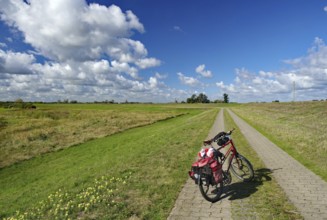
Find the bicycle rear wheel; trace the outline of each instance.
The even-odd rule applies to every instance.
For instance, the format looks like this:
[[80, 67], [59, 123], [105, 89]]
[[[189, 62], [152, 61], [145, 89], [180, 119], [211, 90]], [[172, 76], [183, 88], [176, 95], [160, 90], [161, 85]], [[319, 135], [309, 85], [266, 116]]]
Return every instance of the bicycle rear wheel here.
[[220, 197], [223, 192], [223, 181], [217, 184], [215, 183], [212, 175], [205, 174], [201, 173], [199, 177], [199, 183], [198, 181], [200, 191], [202, 195], [207, 201], [212, 202], [217, 202], [220, 198]]
[[239, 154], [234, 157], [233, 158], [231, 162], [231, 170], [236, 177], [245, 182], [247, 182], [251, 181], [254, 177], [254, 172], [253, 168], [251, 164], [245, 157], [240, 154]]

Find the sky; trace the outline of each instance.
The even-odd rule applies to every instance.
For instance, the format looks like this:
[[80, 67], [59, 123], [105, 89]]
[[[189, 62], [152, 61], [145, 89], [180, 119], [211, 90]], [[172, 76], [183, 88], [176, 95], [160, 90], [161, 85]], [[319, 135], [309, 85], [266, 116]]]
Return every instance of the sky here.
[[36, 101], [53, 102], [60, 100], [75, 100], [82, 102], [113, 100], [117, 102], [148, 102], [161, 103], [183, 101], [195, 94], [205, 93], [210, 101], [223, 99], [223, 93], [228, 94], [230, 102], [241, 102], [302, 101], [327, 99], [327, 8], [327, 1], [315, 0], [158, 0], [55, 0], [0, 0], [0, 101], [13, 101], [20, 98], [26, 101]]

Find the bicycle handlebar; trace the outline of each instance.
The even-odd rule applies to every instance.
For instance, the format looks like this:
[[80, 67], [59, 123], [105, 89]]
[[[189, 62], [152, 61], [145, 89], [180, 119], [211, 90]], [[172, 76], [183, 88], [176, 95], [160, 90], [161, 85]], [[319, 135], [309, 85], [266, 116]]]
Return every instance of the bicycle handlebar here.
[[210, 145], [212, 142], [216, 142], [220, 139], [226, 136], [227, 135], [231, 135], [232, 133], [235, 129], [236, 128], [231, 129], [230, 131], [226, 132], [223, 131], [218, 133], [214, 138], [207, 140], [203, 141], [203, 143], [206, 147], [206, 145]]
[[236, 128], [231, 129], [227, 134], [227, 135], [231, 135], [232, 133], [235, 129]]

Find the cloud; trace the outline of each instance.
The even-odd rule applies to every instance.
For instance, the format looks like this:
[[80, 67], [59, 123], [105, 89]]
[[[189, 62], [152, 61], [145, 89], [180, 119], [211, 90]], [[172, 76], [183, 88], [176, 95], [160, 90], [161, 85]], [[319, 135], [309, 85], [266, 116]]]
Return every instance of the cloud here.
[[308, 51], [307, 55], [302, 57], [283, 61], [291, 67], [289, 70], [284, 70], [272, 72], [270, 71], [260, 71], [257, 73], [253, 73], [243, 68], [235, 70], [236, 76], [233, 83], [228, 85], [221, 81], [216, 83], [216, 86], [223, 92], [230, 93], [231, 97], [234, 97], [235, 101], [245, 102], [250, 101], [263, 101], [279, 99], [283, 101], [291, 101], [293, 97], [293, 83], [295, 86], [295, 95], [300, 100], [326, 99], [327, 95], [327, 47], [321, 38], [316, 38], [312, 47]]
[[21, 75], [31, 74], [32, 72], [30, 68], [30, 67], [35, 61], [36, 60], [34, 56], [29, 54], [12, 52], [13, 51], [7, 51], [7, 52], [0, 49], [0, 75], [3, 74], [23, 74]]
[[156, 88], [158, 86], [158, 82], [157, 78], [153, 77], [150, 77], [148, 81], [150, 88]]
[[173, 28], [173, 30], [177, 31], [178, 32], [183, 32], [182, 28], [179, 26], [175, 25]]
[[6, 48], [7, 46], [7, 44], [5, 43], [0, 42], [0, 48], [3, 47], [1, 48]]
[[139, 55], [146, 55], [144, 48], [140, 43], [127, 38], [131, 36], [133, 31], [144, 32], [144, 28], [135, 15], [130, 11], [123, 13], [118, 6], [112, 5], [108, 7], [96, 4], [92, 4], [88, 5], [84, 0], [50, 1], [31, 0], [29, 4], [22, 1], [7, 1], [1, 8], [1, 19], [7, 22], [7, 24], [21, 31], [24, 37], [25, 42], [31, 45], [46, 57], [59, 61], [70, 59], [81, 60], [95, 59], [100, 57], [101, 55], [110, 53], [112, 47], [118, 47], [123, 52], [130, 52]]
[[177, 31], [181, 31], [181, 28], [178, 26], [174, 26], [173, 29]]
[[[59, 99], [66, 99], [84, 101], [89, 101], [114, 99], [117, 101], [123, 101], [127, 99], [131, 101], [150, 101], [158, 94], [161, 94], [161, 100], [164, 95], [165, 84], [154, 76], [152, 76], [145, 80], [136, 80], [123, 75], [118, 68], [129, 68], [128, 66], [122, 67], [113, 66], [106, 60], [90, 61], [82, 63], [69, 61], [65, 63], [46, 63], [42, 65], [35, 63], [29, 67], [31, 74], [20, 75], [4, 73], [0, 74], [0, 97], [4, 97], [10, 101], [18, 97], [29, 100], [56, 101]], [[137, 100], [138, 97], [143, 99]]]
[[[21, 1], [9, 0], [1, 3], [0, 14], [0, 19], [15, 31], [19, 31], [22, 35], [24, 42], [32, 46], [33, 51], [19, 52], [0, 50], [0, 98], [13, 99], [21, 96], [28, 100], [54, 101], [68, 98], [87, 101], [106, 99], [118, 99], [122, 100], [128, 97], [147, 99], [146, 95], [151, 94], [151, 98], [159, 94], [163, 95], [166, 91], [162, 90], [164, 84], [159, 77], [151, 77], [143, 80], [139, 75], [139, 71], [161, 65], [161, 61], [153, 57], [148, 57], [148, 51], [143, 43], [131, 38], [135, 32], [144, 33], [145, 29], [143, 25], [132, 11], [123, 12], [117, 5], [106, 6], [95, 4], [87, 4], [85, 0], [39, 0]], [[39, 62], [39, 57], [44, 62]]]
[[157, 72], [156, 71], [155, 76], [157, 79], [164, 79], [168, 77], [168, 75], [166, 74], [161, 74]]
[[325, 6], [324, 8], [324, 12], [325, 10], [327, 13], [327, 6]]
[[209, 70], [205, 70], [205, 65], [203, 64], [201, 65], [199, 65], [195, 70], [195, 71], [204, 77], [208, 78], [212, 77], [212, 72]]
[[97, 4], [92, 4], [88, 5], [84, 0], [52, 1], [46, 0], [42, 1], [38, 0], [32, 0], [29, 5], [23, 1], [19, 2], [15, 1], [7, 1], [0, 10], [2, 20], [12, 27], [17, 29], [22, 32], [25, 42], [31, 45], [42, 55], [52, 60], [60, 62], [68, 60], [83, 61], [98, 59], [104, 56], [109, 56], [121, 62], [134, 64], [143, 69], [155, 66], [160, 65], [160, 61], [154, 58], [147, 58], [147, 51], [144, 45], [139, 41], [134, 40], [130, 38], [134, 31], [144, 33], [144, 28], [135, 14], [131, 11], [122, 12], [118, 6], [112, 5], [108, 7]]
[[183, 74], [183, 73], [180, 72], [176, 74], [178, 75], [180, 81], [181, 81], [182, 84], [194, 87], [195, 86], [197, 86], [201, 84], [201, 82], [195, 78], [191, 77], [188, 77]]
[[158, 66], [162, 63], [160, 61], [154, 58], [143, 58], [145, 59], [140, 59], [136, 61], [136, 64], [139, 68], [144, 69], [152, 67]]

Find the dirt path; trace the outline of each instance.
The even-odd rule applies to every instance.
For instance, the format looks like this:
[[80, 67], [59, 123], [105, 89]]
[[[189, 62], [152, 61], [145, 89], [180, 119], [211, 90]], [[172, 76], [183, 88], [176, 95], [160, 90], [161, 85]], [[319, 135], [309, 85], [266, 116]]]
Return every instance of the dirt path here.
[[265, 166], [273, 171], [273, 175], [290, 200], [300, 212], [305, 219], [315, 220], [319, 219], [323, 220], [327, 220], [327, 183], [318, 176], [316, 175], [286, 153], [233, 113], [229, 110], [227, 110], [243, 134], [247, 139], [252, 148], [257, 152], [258, 156], [262, 159], [265, 164]]

